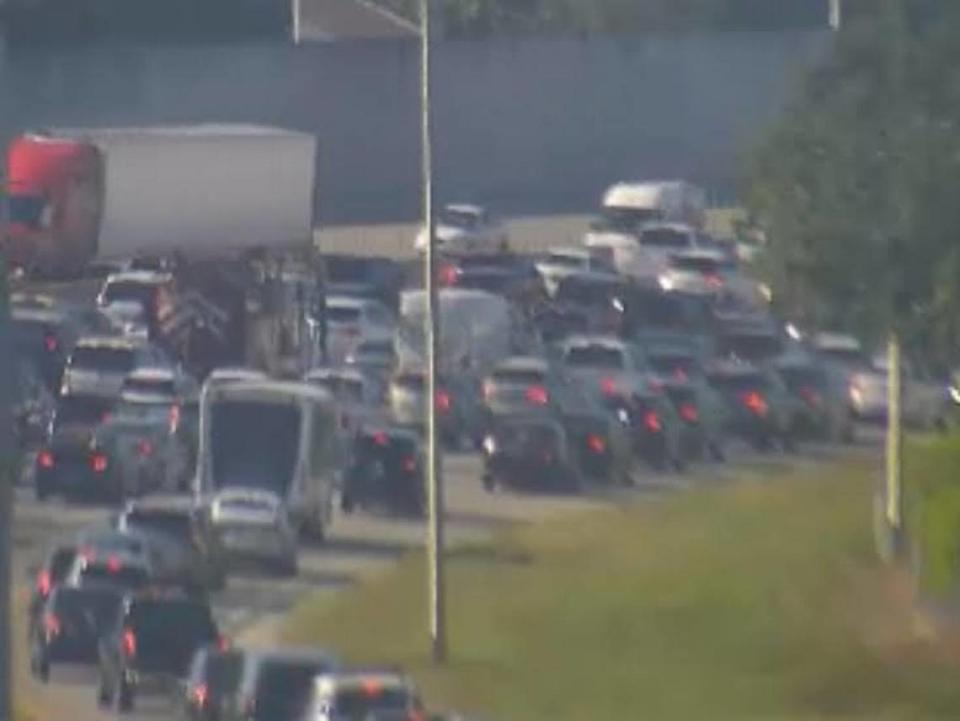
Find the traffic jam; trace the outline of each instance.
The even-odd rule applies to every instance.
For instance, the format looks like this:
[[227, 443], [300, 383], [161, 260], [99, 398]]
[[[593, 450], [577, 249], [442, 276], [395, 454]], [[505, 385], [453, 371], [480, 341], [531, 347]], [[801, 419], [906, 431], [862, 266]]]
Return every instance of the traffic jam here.
[[[25, 458], [21, 480], [37, 502], [106, 506], [110, 520], [65, 538], [51, 538], [36, 574], [28, 615], [29, 671], [42, 683], [54, 682], [56, 666], [83, 664], [96, 671], [90, 702], [126, 714], [148, 696], [170, 699], [177, 717], [194, 721], [273, 721], [431, 718], [411, 679], [401, 669], [349, 667], [329, 649], [242, 649], [221, 632], [213, 602], [239, 571], [293, 579], [303, 543], [322, 544], [347, 513], [416, 519], [426, 516], [425, 414], [434, 402], [443, 452], [475, 458], [477, 488], [492, 494], [596, 494], [727, 460], [742, 451], [795, 454], [808, 444], [856, 442], [859, 424], [886, 418], [886, 373], [883, 361], [849, 335], [800, 329], [771, 311], [772, 290], [750, 277], [755, 249], [705, 232], [705, 194], [687, 182], [615, 183], [602, 196], [598, 216], [579, 246], [524, 253], [512, 245], [508, 225], [485, 208], [468, 204], [445, 205], [436, 219], [439, 349], [436, 398], [426, 396], [424, 232], [410, 239], [409, 259], [317, 252], [313, 246], [314, 137], [271, 127], [217, 126], [52, 131], [20, 136], [9, 150], [10, 207], [3, 237], [11, 272], [11, 320], [17, 368], [16, 438]], [[906, 367], [904, 420], [917, 428], [943, 427], [953, 404], [948, 387]], [[207, 193], [184, 179], [183, 158], [231, 181]], [[281, 177], [265, 189], [261, 170], [267, 161]]]

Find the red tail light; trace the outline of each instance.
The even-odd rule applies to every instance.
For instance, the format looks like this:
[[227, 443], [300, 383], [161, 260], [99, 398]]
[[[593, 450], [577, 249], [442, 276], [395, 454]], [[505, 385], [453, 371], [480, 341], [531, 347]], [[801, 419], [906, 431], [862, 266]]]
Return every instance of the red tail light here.
[[722, 288], [724, 284], [723, 279], [719, 274], [711, 272], [705, 272], [703, 277], [708, 286], [714, 289]]
[[374, 434], [372, 439], [374, 444], [381, 447], [386, 447], [389, 443], [389, 438], [386, 432], [378, 432]]
[[822, 399], [819, 393], [814, 389], [809, 387], [805, 387], [800, 390], [800, 395], [809, 406], [818, 407], [822, 404]]
[[679, 411], [681, 418], [688, 423], [698, 423], [699, 419], [699, 413], [697, 407], [691, 403], [685, 403], [680, 406]]
[[137, 641], [135, 633], [130, 629], [125, 629], [122, 634], [121, 639], [123, 654], [129, 658], [136, 656], [137, 648]]
[[106, 472], [108, 465], [108, 460], [106, 455], [102, 453], [96, 453], [91, 456], [90, 465], [94, 472], [101, 473]]
[[403, 460], [402, 466], [405, 472], [412, 473], [416, 471], [417, 465], [416, 459], [413, 457], [408, 457]]
[[43, 569], [38, 572], [36, 583], [36, 588], [39, 595], [43, 598], [48, 597], [52, 588], [52, 577], [49, 570]]
[[769, 409], [766, 401], [760, 393], [755, 391], [742, 393], [741, 399], [746, 408], [756, 415], [762, 417], [767, 415]]
[[58, 347], [58, 341], [55, 335], [49, 333], [44, 336], [44, 347], [46, 351], [51, 353], [56, 351]]
[[544, 463], [552, 463], [554, 459], [554, 455], [550, 450], [542, 452], [542, 459]]
[[218, 635], [216, 644], [218, 651], [222, 652], [226, 652], [230, 647], [230, 641], [226, 636], [222, 635]]
[[194, 704], [201, 709], [206, 707], [209, 697], [209, 686], [205, 683], [201, 683], [193, 688], [191, 696]]
[[587, 445], [590, 451], [596, 454], [602, 454], [606, 451], [607, 445], [605, 439], [595, 434], [589, 434], [587, 437]]
[[53, 454], [49, 451], [44, 450], [37, 454], [37, 463], [40, 468], [47, 469], [53, 468], [55, 464], [55, 460]]
[[105, 423], [109, 422], [112, 417], [112, 415], [109, 411], [105, 411], [101, 416], [101, 423]]
[[43, 622], [44, 630], [48, 638], [58, 636], [62, 630], [62, 625], [58, 616], [53, 613], [46, 613], [43, 618]]
[[448, 391], [442, 390], [438, 390], [436, 395], [437, 409], [440, 413], [449, 413], [452, 407], [452, 396]]
[[153, 455], [154, 449], [149, 440], [145, 439], [141, 439], [137, 445], [137, 453], [139, 457], [146, 458]]
[[674, 379], [680, 382], [686, 382], [688, 379], [688, 375], [686, 371], [681, 366], [677, 366], [674, 370], [673, 375]]
[[493, 382], [489, 380], [485, 380], [483, 384], [482, 390], [484, 398], [487, 402], [491, 400], [495, 392], [495, 386]]
[[538, 386], [532, 386], [527, 389], [525, 395], [526, 400], [532, 404], [541, 406], [549, 404], [549, 393], [545, 387], [537, 385]]
[[85, 546], [80, 548], [77, 552], [78, 557], [88, 562], [95, 560], [96, 556], [96, 552], [91, 546]]
[[445, 286], [449, 286], [456, 285], [459, 279], [460, 271], [455, 265], [447, 264], [441, 267], [438, 274], [440, 283]]
[[169, 413], [169, 429], [171, 434], [176, 433], [179, 427], [181, 419], [181, 411], [180, 406], [175, 404], [171, 406]]
[[119, 573], [122, 569], [122, 563], [119, 558], [115, 556], [111, 556], [107, 561], [106, 565], [109, 572], [114, 574]]
[[609, 377], [605, 377], [600, 381], [601, 391], [607, 397], [616, 395], [618, 390], [616, 380]]
[[650, 433], [660, 433], [662, 430], [662, 423], [658, 414], [653, 411], [648, 411], [644, 416], [644, 426]]

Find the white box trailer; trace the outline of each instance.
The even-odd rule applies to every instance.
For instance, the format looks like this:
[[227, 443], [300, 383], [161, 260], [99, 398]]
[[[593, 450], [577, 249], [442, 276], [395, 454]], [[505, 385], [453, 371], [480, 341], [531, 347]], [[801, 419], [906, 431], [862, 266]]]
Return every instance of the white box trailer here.
[[102, 258], [128, 257], [140, 254], [161, 255], [179, 252], [189, 259], [219, 257], [259, 247], [271, 251], [309, 247], [312, 243], [316, 143], [314, 135], [271, 127], [227, 124], [205, 124], [186, 126], [53, 130], [50, 134], [92, 144], [100, 155], [102, 186], [96, 256]]

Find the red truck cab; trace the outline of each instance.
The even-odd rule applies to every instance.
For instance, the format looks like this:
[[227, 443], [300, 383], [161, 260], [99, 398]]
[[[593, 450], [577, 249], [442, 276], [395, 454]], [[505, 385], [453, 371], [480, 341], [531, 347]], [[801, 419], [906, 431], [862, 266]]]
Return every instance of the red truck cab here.
[[100, 156], [96, 146], [84, 140], [26, 133], [12, 141], [7, 152], [7, 206], [0, 240], [7, 263], [41, 275], [67, 275], [80, 272], [95, 254], [102, 195]]

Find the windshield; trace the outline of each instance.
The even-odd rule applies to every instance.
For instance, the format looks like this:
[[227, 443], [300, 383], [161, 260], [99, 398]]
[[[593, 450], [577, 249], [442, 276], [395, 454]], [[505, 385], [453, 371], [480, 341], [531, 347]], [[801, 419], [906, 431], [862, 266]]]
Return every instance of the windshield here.
[[139, 567], [129, 566], [124, 566], [117, 568], [99, 563], [86, 565], [79, 576], [83, 583], [93, 582], [102, 583], [119, 588], [134, 590], [144, 587], [149, 582], [149, 577], [145, 570]]
[[609, 206], [604, 208], [602, 218], [598, 224], [599, 228], [631, 232], [644, 223], [656, 221], [662, 218], [661, 211], [656, 208], [634, 208]]
[[718, 342], [718, 350], [721, 355], [726, 355], [750, 361], [757, 361], [768, 360], [777, 356], [782, 352], [782, 344], [780, 339], [776, 336], [745, 334], [723, 335]]
[[41, 228], [44, 211], [46, 207], [46, 200], [41, 196], [19, 195], [10, 195], [6, 201], [8, 217], [11, 223], [22, 225], [35, 230]]
[[172, 397], [176, 395], [176, 386], [173, 380], [158, 380], [128, 379], [124, 384], [124, 391], [134, 393]]
[[579, 278], [574, 276], [562, 280], [558, 286], [556, 294], [556, 300], [582, 306], [606, 308], [610, 306], [612, 299], [622, 292], [623, 286], [619, 283]]
[[213, 641], [218, 635], [209, 609], [206, 605], [190, 601], [159, 600], [155, 601], [140, 600], [132, 606], [127, 622], [136, 634], [138, 646], [158, 647], [170, 642], [173, 637], [182, 643], [188, 641], [198, 645], [205, 641]]
[[741, 392], [757, 390], [761, 390], [765, 388], [766, 382], [762, 375], [758, 374], [749, 373], [745, 374], [723, 374], [711, 376], [710, 381], [711, 385], [722, 391], [729, 392]]
[[816, 368], [794, 367], [780, 368], [779, 373], [784, 382], [790, 390], [795, 391], [805, 388], [824, 388], [827, 384], [827, 377], [824, 372]]
[[608, 370], [622, 370], [625, 366], [624, 352], [620, 349], [597, 344], [593, 345], [576, 346], [569, 349], [565, 357], [566, 365], [575, 368], [592, 368]]
[[536, 370], [510, 369], [502, 369], [494, 372], [492, 376], [493, 381], [499, 383], [522, 385], [530, 385], [541, 384], [545, 382], [544, 374], [540, 371]]
[[328, 306], [326, 312], [328, 322], [336, 323], [351, 324], [358, 323], [361, 315], [360, 308], [343, 306]]
[[317, 660], [272, 660], [263, 662], [257, 678], [255, 717], [256, 721], [274, 721], [278, 719], [286, 719], [299, 718], [299, 714], [308, 702], [315, 678], [319, 674], [329, 670], [328, 664]]
[[729, 267], [729, 265], [717, 259], [713, 258], [690, 256], [679, 256], [671, 259], [671, 266], [679, 270], [690, 271], [702, 273], [716, 273]]
[[677, 377], [688, 377], [694, 375], [698, 370], [699, 366], [696, 359], [687, 355], [678, 354], [676, 355], [658, 355], [649, 357], [648, 361], [653, 370], [659, 374], [676, 376]]
[[55, 415], [57, 425], [71, 424], [92, 425], [106, 420], [113, 403], [108, 399], [95, 396], [68, 395], [61, 397], [57, 404]]
[[114, 412], [115, 418], [133, 421], [164, 423], [169, 423], [172, 403], [168, 402], [157, 403], [126, 401], [121, 401], [115, 407]]
[[474, 229], [480, 225], [481, 218], [478, 213], [470, 211], [457, 209], [446, 208], [441, 211], [439, 218], [439, 223], [464, 229]]
[[508, 449], [520, 450], [533, 449], [543, 450], [548, 449], [559, 449], [562, 437], [562, 433], [559, 428], [551, 424], [522, 423], [500, 425], [495, 432], [495, 440], [498, 446]]
[[193, 531], [192, 521], [189, 512], [150, 510], [134, 510], [125, 514], [125, 522], [128, 529], [158, 533], [182, 541], [192, 539]]
[[61, 587], [56, 592], [53, 602], [53, 610], [66, 626], [85, 629], [93, 633], [106, 628], [116, 617], [122, 598], [119, 592], [110, 588], [73, 588]]
[[480, 290], [498, 294], [503, 293], [510, 290], [517, 280], [515, 275], [498, 271], [466, 271], [459, 275], [456, 283], [457, 287], [470, 290]]
[[216, 402], [211, 406], [210, 433], [212, 460], [212, 478], [214, 487], [232, 486], [265, 489], [285, 498], [297, 464], [301, 432], [301, 410], [294, 404], [229, 400]]
[[338, 401], [342, 402], [359, 403], [363, 401], [363, 384], [360, 380], [333, 376], [312, 379], [311, 383], [330, 392]]
[[89, 346], [79, 346], [73, 352], [70, 362], [70, 367], [81, 370], [88, 370], [100, 372], [124, 374], [128, 373], [133, 369], [135, 361], [135, 354], [132, 348], [124, 347]]
[[357, 689], [341, 690], [336, 693], [333, 705], [335, 714], [344, 721], [367, 721], [371, 714], [378, 712], [403, 711], [409, 709], [411, 702], [409, 694], [402, 688], [383, 689], [371, 687], [370, 689]]
[[684, 249], [690, 247], [691, 243], [691, 238], [688, 232], [667, 228], [657, 228], [642, 231], [641, 236], [641, 245], [645, 247], [668, 249]]
[[136, 302], [148, 308], [154, 301], [157, 289], [157, 285], [134, 281], [112, 281], [107, 284], [103, 294], [103, 299], [106, 304], [121, 302]]
[[551, 265], [556, 266], [573, 269], [583, 268], [586, 264], [585, 259], [581, 257], [559, 253], [551, 253], [546, 256], [545, 262]]
[[870, 367], [871, 362], [867, 355], [858, 349], [847, 349], [840, 348], [836, 349], [819, 349], [818, 354], [830, 361], [846, 366], [864, 368]]
[[371, 274], [371, 261], [367, 259], [343, 257], [329, 257], [324, 260], [328, 281], [336, 283], [361, 283], [366, 282]]

